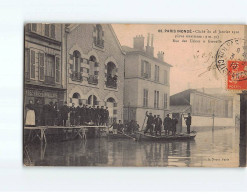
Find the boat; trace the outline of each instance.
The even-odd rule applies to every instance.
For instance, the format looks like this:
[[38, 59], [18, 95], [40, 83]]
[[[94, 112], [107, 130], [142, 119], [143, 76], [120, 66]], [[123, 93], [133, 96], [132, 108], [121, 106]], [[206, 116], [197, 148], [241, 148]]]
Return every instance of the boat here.
[[122, 134], [119, 133], [115, 134], [111, 133], [107, 133], [107, 137], [111, 139], [131, 139], [136, 140], [136, 134], [129, 134], [131, 135], [127, 134], [124, 134], [120, 133]]
[[139, 132], [135, 133], [137, 134], [137, 140], [140, 141], [183, 141], [194, 140], [194, 139], [196, 136], [196, 132], [191, 132], [190, 134], [182, 133], [174, 135], [166, 135], [156, 136], [148, 134], [144, 134], [144, 132]]

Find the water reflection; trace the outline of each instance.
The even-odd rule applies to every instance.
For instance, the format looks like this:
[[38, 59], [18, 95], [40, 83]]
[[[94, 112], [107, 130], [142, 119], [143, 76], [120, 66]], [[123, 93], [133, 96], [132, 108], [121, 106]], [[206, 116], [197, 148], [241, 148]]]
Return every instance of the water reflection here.
[[186, 167], [205, 166], [216, 167], [225, 166], [229, 167], [234, 166], [238, 166], [238, 143], [237, 134], [234, 129], [226, 129], [222, 130], [215, 130], [213, 133], [210, 131], [199, 132], [196, 137], [195, 141], [176, 142], [135, 142], [132, 140], [127, 139], [121, 140], [115, 139], [111, 140], [104, 138], [89, 139], [86, 141], [77, 140], [64, 142], [53, 143], [49, 143], [45, 145], [31, 144], [26, 147], [24, 155], [24, 162], [26, 165], [49, 166], [153, 166], [176, 167]]

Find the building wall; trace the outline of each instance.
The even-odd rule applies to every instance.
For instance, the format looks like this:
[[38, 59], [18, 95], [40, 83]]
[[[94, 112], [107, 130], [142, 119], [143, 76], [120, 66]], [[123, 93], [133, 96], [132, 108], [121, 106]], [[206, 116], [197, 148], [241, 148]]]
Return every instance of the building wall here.
[[[68, 33], [67, 46], [67, 70], [68, 86], [67, 99], [70, 106], [72, 102], [72, 97], [74, 93], [78, 93], [80, 97], [84, 104], [88, 102], [86, 101], [90, 95], [94, 95], [97, 97], [98, 105], [105, 106], [108, 98], [113, 98], [116, 103], [114, 109], [116, 113], [113, 116], [121, 120], [123, 116], [123, 100], [124, 78], [124, 56], [118, 44], [118, 41], [113, 33], [110, 25], [102, 25], [104, 33], [104, 48], [100, 48], [94, 45], [95, 27], [97, 26], [94, 24], [82, 24], [78, 25]], [[105, 80], [106, 82], [106, 64], [109, 62], [113, 62], [117, 68], [117, 72], [118, 80], [116, 89], [106, 87]], [[72, 56], [74, 51], [79, 51], [83, 59], [80, 65], [82, 69], [82, 81], [73, 81], [71, 77], [72, 72], [73, 60]], [[88, 61], [91, 55], [96, 56], [96, 62], [98, 63], [98, 67], [96, 68], [98, 72], [98, 84], [94, 85], [88, 83], [89, 72], [90, 66]]]
[[[125, 62], [125, 77], [124, 110], [124, 120], [137, 120], [138, 124], [141, 126], [144, 120], [146, 111], [151, 112], [155, 115], [160, 115], [161, 118], [164, 118], [164, 114], [165, 110], [164, 105], [164, 94], [167, 93], [167, 106], [166, 110], [170, 109], [169, 108], [170, 94], [169, 77], [169, 73], [170, 67], [165, 65], [145, 56], [138, 54], [127, 54]], [[142, 71], [141, 73], [142, 60], [148, 61], [151, 66], [151, 78], [143, 78]], [[154, 90], [159, 91], [159, 104], [158, 108], [154, 108]], [[148, 106], [144, 106], [144, 89], [148, 90]], [[155, 65], [159, 65], [159, 81], [155, 81]], [[167, 84], [164, 83], [164, 70], [168, 71], [167, 72]]]
[[[54, 29], [53, 36], [47, 36], [44, 31], [44, 24], [25, 24], [25, 54], [24, 58], [25, 86], [25, 104], [30, 100], [35, 101], [39, 99], [42, 104], [46, 104], [50, 101], [62, 103], [64, 100], [64, 95], [65, 87], [64, 82], [65, 78], [62, 76], [66, 69], [62, 64], [61, 55], [61, 47], [62, 41], [61, 37], [62, 29], [62, 25], [58, 24], [47, 24], [48, 26], [53, 25]], [[51, 55], [54, 60], [54, 72], [53, 77], [47, 77], [47, 55]], [[56, 72], [56, 65], [59, 66], [57, 74]], [[41, 77], [41, 71], [43, 72]], [[43, 69], [40, 68], [43, 67]], [[58, 78], [58, 80], [55, 79]]]

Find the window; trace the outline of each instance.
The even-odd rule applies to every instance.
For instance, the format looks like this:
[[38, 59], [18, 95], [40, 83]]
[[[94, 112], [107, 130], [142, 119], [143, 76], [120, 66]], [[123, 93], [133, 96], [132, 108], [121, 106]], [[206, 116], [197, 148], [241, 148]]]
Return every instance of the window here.
[[31, 73], [30, 77], [34, 79], [35, 79], [35, 51], [31, 50]]
[[46, 70], [46, 76], [51, 77], [55, 77], [54, 73], [55, 71], [55, 56], [51, 55], [47, 55], [47, 59]]
[[44, 64], [44, 53], [39, 53], [39, 80], [44, 81], [44, 69], [45, 71]]
[[108, 62], [107, 65], [107, 72], [106, 76], [107, 76], [106, 86], [112, 88], [117, 88], [117, 81], [118, 79], [117, 74], [117, 70], [116, 65], [112, 62]]
[[95, 29], [96, 35], [94, 38], [94, 44], [99, 47], [103, 48], [104, 46], [104, 42], [103, 38], [104, 36], [104, 32], [101, 25], [99, 24], [97, 24]]
[[167, 109], [168, 105], [168, 97], [166, 93], [164, 95], [164, 109]]
[[155, 81], [158, 82], [159, 82], [159, 66], [155, 65]]
[[60, 74], [61, 76], [60, 71], [60, 58], [58, 57], [56, 57], [56, 76], [55, 74], [56, 78], [56, 82], [59, 83], [60, 81]]
[[90, 56], [89, 61], [89, 72], [88, 83], [91, 84], [97, 85], [98, 83], [98, 72], [96, 68], [98, 63], [97, 64], [95, 56]]
[[97, 105], [98, 101], [97, 103], [97, 97], [94, 95], [90, 95], [88, 98], [88, 104], [91, 105]]
[[45, 36], [55, 39], [55, 24], [45, 24]]
[[164, 84], [168, 84], [168, 77], [167, 70], [164, 70]]
[[143, 93], [143, 107], [148, 107], [148, 91], [149, 90], [145, 89], [143, 91], [144, 95]]
[[141, 76], [144, 78], [151, 78], [151, 64], [149, 62], [142, 60], [141, 65]]
[[80, 52], [76, 50], [76, 51], [73, 52], [74, 64], [73, 70], [76, 72], [80, 72], [80, 60], [81, 56]]
[[159, 91], [156, 91], [155, 89], [154, 94], [154, 108], [159, 108]]
[[37, 32], [37, 24], [31, 24], [31, 30], [35, 32]]

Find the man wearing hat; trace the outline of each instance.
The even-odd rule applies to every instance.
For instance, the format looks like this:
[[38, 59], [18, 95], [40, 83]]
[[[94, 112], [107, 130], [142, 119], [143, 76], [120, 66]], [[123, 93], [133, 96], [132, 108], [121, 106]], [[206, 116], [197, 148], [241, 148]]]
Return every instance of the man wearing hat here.
[[169, 131], [171, 130], [171, 121], [172, 123], [171, 119], [172, 120], [169, 115], [168, 113], [163, 122], [163, 123], [166, 136], [167, 135], [169, 135]]
[[188, 117], [184, 117], [184, 118], [186, 122], [187, 130], [187, 134], [190, 134], [191, 118], [192, 120], [190, 113], [188, 113]]
[[152, 112], [151, 114], [150, 112], [148, 116], [148, 110], [146, 113], [146, 117], [148, 118], [146, 128], [144, 132], [144, 134], [148, 132], [150, 129], [150, 134], [152, 135], [153, 134], [153, 130], [154, 118], [152, 114]]
[[155, 129], [156, 137], [158, 135], [157, 133], [158, 131], [160, 136], [161, 136], [162, 122], [162, 118], [161, 120], [160, 115], [157, 115], [157, 118], [155, 120]]
[[70, 111], [69, 107], [67, 106], [67, 102], [65, 101], [63, 106], [62, 106], [60, 110], [62, 122], [63, 127], [64, 126], [66, 126], [66, 123], [68, 119], [68, 114]]

